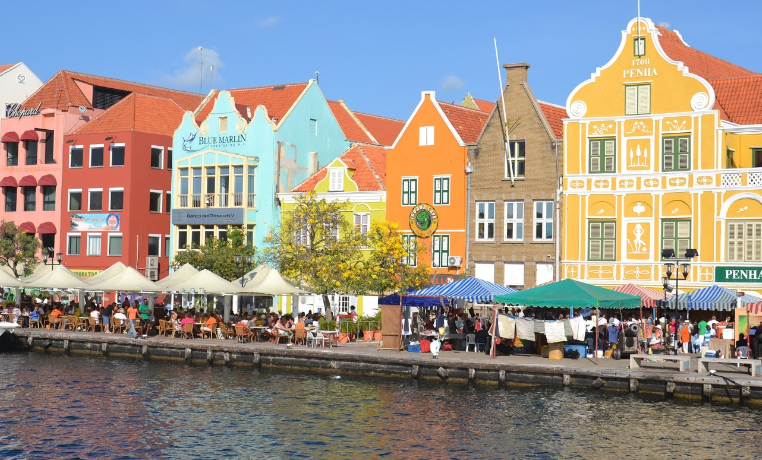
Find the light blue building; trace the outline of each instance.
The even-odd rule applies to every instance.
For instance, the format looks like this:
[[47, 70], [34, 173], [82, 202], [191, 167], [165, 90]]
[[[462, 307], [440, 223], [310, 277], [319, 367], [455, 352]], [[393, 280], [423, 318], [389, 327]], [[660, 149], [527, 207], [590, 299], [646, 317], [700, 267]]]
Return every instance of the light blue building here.
[[250, 88], [211, 92], [194, 113], [186, 112], [174, 136], [173, 145], [171, 201], [172, 205], [170, 245], [172, 256], [194, 243], [201, 245], [210, 236], [224, 239], [228, 225], [246, 229], [248, 242], [260, 248], [271, 227], [279, 225], [281, 210], [275, 194], [289, 191], [345, 151], [350, 144], [317, 83], [312, 79], [306, 83]]

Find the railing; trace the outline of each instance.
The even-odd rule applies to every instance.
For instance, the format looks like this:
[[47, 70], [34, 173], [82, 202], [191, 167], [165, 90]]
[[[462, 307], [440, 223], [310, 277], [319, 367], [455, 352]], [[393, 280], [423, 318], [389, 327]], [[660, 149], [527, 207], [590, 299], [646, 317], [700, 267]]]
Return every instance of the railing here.
[[742, 173], [721, 173], [721, 186], [725, 188], [736, 187], [741, 186], [742, 180]]
[[[237, 193], [216, 193], [194, 194], [188, 194], [178, 195], [176, 204], [178, 208], [222, 207], [220, 208], [231, 207], [244, 207], [244, 193], [239, 192]], [[254, 192], [247, 194], [247, 207], [254, 207], [255, 197]]]
[[726, 173], [721, 173], [720, 182], [721, 187], [726, 188], [747, 187], [758, 188], [762, 187], [762, 172], [728, 172]]

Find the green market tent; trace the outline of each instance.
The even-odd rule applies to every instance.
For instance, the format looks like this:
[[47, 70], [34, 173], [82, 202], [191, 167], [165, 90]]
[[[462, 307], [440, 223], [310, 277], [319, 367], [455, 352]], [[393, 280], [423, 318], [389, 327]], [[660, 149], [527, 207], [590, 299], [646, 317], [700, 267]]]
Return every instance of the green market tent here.
[[494, 302], [536, 307], [624, 309], [639, 308], [642, 304], [641, 297], [622, 293], [570, 279], [566, 279], [557, 282], [544, 285], [510, 294], [495, 296]]

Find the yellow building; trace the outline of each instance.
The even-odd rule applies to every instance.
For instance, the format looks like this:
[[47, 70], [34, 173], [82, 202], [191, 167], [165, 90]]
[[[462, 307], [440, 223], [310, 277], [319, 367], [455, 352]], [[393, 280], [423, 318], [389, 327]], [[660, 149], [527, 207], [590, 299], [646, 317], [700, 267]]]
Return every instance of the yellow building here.
[[678, 32], [655, 26], [650, 19], [633, 19], [622, 33], [620, 45], [613, 58], [572, 91], [565, 106], [570, 118], [564, 121], [563, 276], [609, 287], [631, 282], [661, 289], [664, 272], [662, 249], [672, 249], [682, 258], [687, 248], [697, 248], [699, 256], [692, 259], [688, 279], [680, 282], [680, 289], [692, 290], [716, 284], [735, 290], [762, 289], [762, 109], [762, 75], [689, 47]]

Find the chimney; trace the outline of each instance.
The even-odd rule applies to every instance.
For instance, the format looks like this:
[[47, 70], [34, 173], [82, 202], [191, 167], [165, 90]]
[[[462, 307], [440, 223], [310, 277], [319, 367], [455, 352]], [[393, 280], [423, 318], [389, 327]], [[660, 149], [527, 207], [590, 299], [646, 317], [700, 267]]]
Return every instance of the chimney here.
[[530, 65], [529, 63], [514, 63], [502, 65], [507, 72], [507, 84], [526, 82], [527, 80], [527, 72]]

